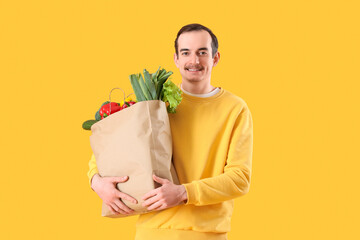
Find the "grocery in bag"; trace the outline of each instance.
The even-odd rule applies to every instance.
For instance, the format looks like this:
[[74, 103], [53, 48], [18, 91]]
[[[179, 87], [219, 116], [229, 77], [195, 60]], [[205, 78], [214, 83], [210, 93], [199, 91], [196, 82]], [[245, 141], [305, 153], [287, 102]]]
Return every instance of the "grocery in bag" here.
[[[130, 80], [136, 96], [136, 101], [123, 107], [127, 102], [116, 104], [110, 101], [103, 104], [95, 116], [98, 119], [86, 121], [88, 125], [84, 127], [90, 128], [92, 132], [90, 139], [90, 144], [94, 154], [100, 176], [104, 177], [115, 176], [130, 176], [127, 182], [117, 184], [117, 188], [121, 191], [138, 200], [137, 205], [124, 199], [121, 200], [129, 207], [135, 210], [132, 215], [145, 213], [149, 211], [142, 206], [143, 200], [140, 198], [148, 192], [158, 187], [157, 183], [153, 181], [153, 174], [170, 181], [179, 184], [176, 173], [172, 163], [172, 141], [171, 132], [168, 114], [175, 114], [177, 105], [181, 103], [181, 90], [174, 84], [170, 80], [166, 81], [172, 72], [167, 72], [163, 69], [156, 72], [157, 73], [151, 74], [144, 70], [144, 78], [139, 74], [134, 74], [130, 75]], [[130, 215], [113, 214], [104, 202], [102, 208], [102, 216], [109, 217], [124, 217]]]

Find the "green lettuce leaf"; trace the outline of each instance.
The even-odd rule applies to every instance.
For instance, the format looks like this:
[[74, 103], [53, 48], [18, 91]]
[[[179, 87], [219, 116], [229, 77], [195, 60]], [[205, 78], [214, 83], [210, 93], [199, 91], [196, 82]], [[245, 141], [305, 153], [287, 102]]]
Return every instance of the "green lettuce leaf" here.
[[162, 93], [162, 101], [170, 103], [169, 104], [166, 110], [170, 113], [176, 113], [176, 111], [175, 110], [180, 103], [182, 99], [181, 95], [182, 91], [172, 82], [169, 80], [163, 84]]

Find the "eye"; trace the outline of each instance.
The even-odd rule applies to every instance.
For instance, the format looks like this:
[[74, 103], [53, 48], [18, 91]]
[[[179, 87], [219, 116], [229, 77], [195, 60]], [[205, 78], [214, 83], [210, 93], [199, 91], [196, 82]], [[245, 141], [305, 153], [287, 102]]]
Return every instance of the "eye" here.
[[206, 55], [208, 53], [206, 51], [202, 51], [198, 53], [201, 55]]
[[188, 55], [188, 52], [182, 52], [182, 55]]

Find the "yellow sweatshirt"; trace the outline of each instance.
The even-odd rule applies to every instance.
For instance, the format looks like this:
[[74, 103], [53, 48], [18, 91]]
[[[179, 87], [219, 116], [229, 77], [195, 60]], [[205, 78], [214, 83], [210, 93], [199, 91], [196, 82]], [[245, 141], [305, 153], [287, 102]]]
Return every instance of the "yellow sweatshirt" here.
[[[197, 239], [226, 239], [226, 234], [230, 229], [230, 223], [233, 210], [233, 199], [246, 194], [249, 190], [252, 166], [253, 132], [252, 118], [249, 108], [243, 99], [221, 88], [219, 92], [213, 96], [204, 98], [193, 96], [183, 93], [183, 100], [176, 110], [177, 114], [169, 114], [173, 143], [173, 162], [177, 172], [180, 183], [186, 187], [188, 200], [186, 204], [163, 210], [140, 215], [136, 225], [137, 229], [136, 239], [155, 239], [159, 240], [168, 233], [171, 238], [165, 236], [164, 239], [174, 239], [193, 236]], [[89, 163], [90, 168], [88, 172], [89, 184], [92, 177], [97, 171], [95, 159], [93, 155]]]

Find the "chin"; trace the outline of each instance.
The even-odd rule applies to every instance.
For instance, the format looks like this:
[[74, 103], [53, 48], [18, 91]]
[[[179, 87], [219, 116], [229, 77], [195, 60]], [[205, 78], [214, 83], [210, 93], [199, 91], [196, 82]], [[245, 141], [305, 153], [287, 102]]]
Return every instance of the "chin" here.
[[185, 76], [185, 79], [190, 82], [201, 82], [204, 78], [201, 76]]
[[187, 79], [188, 82], [201, 82], [202, 80], [203, 79], [194, 78], [190, 78], [192, 79]]

